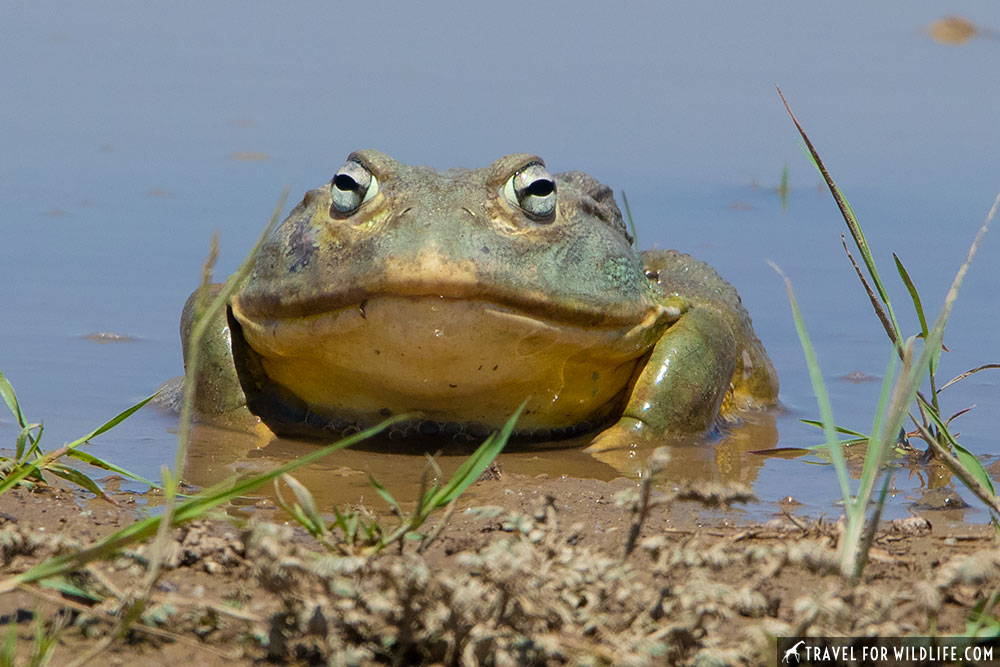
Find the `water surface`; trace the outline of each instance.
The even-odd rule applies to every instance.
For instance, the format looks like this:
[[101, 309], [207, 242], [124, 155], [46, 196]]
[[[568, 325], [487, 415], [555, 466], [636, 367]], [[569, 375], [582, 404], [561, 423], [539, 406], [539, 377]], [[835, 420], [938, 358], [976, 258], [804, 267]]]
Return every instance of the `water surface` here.
[[[496, 8], [456, 2], [385, 7], [302, 2], [292, 8], [262, 3], [63, 3], [6, 3], [0, 13], [0, 328], [0, 368], [13, 381], [30, 419], [44, 419], [49, 447], [84, 433], [181, 371], [176, 319], [197, 278], [213, 230], [221, 233], [220, 277], [233, 270], [258, 233], [286, 183], [294, 198], [328, 180], [351, 150], [373, 146], [405, 162], [439, 167], [484, 165], [509, 152], [542, 154], [553, 171], [581, 169], [629, 195], [642, 247], [676, 247], [710, 263], [738, 287], [781, 377], [784, 411], [706, 444], [677, 447], [676, 474], [750, 482], [770, 512], [776, 500], [791, 494], [814, 512], [836, 513], [837, 485], [831, 468], [746, 454], [751, 448], [815, 445], [819, 436], [797, 420], [817, 413], [782, 285], [764, 259], [778, 262], [794, 282], [832, 394], [838, 422], [865, 431], [870, 423], [890, 348], [839, 246], [843, 223], [805, 156], [773, 88], [780, 84], [863, 221], [906, 332], [918, 331], [904, 289], [892, 273], [892, 250], [901, 257], [934, 312], [1000, 185], [997, 70], [1000, 43], [986, 34], [958, 46], [935, 43], [925, 30], [948, 10], [939, 3], [840, 7], [783, 2], [768, 5], [637, 3], [627, 11], [599, 2]], [[1000, 291], [1000, 241], [986, 239], [954, 311], [941, 371], [944, 378], [1000, 357], [996, 296]], [[93, 444], [94, 452], [151, 477], [174, 458], [173, 420], [148, 409]], [[995, 415], [1000, 408], [1000, 372], [976, 375], [942, 395], [948, 412], [977, 404], [957, 425], [966, 446], [983, 457], [1000, 457]], [[305, 451], [293, 443], [263, 450], [207, 440], [192, 455], [189, 478], [217, 468], [219, 474]], [[596, 462], [573, 450], [505, 454], [507, 470], [612, 477], [628, 464]], [[336, 478], [366, 479], [359, 469], [413, 469], [413, 457], [368, 451], [314, 472], [314, 487]], [[1000, 29], [1000, 12], [992, 2], [963, 2], [960, 10], [984, 31]], [[902, 515], [925, 481], [905, 470], [897, 475], [893, 515]], [[787, 164], [791, 183], [787, 211], [774, 190]], [[101, 344], [85, 336], [109, 330], [134, 341]], [[8, 416], [0, 416], [0, 443], [12, 443], [16, 432]], [[841, 379], [854, 372], [876, 380], [859, 383]]]

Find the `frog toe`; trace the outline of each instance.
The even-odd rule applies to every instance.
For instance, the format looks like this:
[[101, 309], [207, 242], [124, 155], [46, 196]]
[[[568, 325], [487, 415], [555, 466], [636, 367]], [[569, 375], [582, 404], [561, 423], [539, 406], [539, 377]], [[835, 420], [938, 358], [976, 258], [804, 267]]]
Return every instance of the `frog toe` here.
[[650, 427], [643, 421], [634, 417], [624, 416], [616, 423], [595, 436], [585, 451], [592, 454], [616, 449], [633, 448], [650, 441], [652, 435]]

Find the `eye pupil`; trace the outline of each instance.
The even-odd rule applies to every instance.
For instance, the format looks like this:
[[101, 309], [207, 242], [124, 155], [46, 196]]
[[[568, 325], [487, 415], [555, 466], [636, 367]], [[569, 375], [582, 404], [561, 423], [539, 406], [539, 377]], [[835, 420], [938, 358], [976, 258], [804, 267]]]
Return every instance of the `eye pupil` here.
[[337, 174], [333, 180], [334, 186], [340, 190], [347, 191], [356, 191], [360, 188], [360, 184], [348, 174]]
[[540, 197], [546, 197], [555, 191], [555, 185], [553, 181], [546, 179], [536, 179], [523, 190], [525, 195]]

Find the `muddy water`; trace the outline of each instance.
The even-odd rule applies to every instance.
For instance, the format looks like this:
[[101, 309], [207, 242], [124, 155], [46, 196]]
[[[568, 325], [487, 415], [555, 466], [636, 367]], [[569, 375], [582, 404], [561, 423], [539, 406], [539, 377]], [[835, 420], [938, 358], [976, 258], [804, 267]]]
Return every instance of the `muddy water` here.
[[[294, 197], [326, 180], [353, 148], [377, 147], [405, 162], [477, 166], [511, 151], [537, 151], [553, 170], [580, 169], [629, 194], [642, 246], [678, 247], [710, 263], [738, 287], [781, 376], [784, 409], [708, 441], [675, 446], [671, 474], [679, 479], [734, 479], [750, 483], [764, 502], [754, 511], [765, 517], [789, 494], [814, 513], [837, 513], [834, 472], [817, 457], [775, 458], [749, 453], [757, 449], [814, 445], [818, 434], [797, 421], [817, 414], [782, 285], [764, 259], [777, 261], [794, 282], [827, 379], [839, 423], [864, 431], [870, 425], [890, 349], [840, 248], [841, 221], [797, 141], [772, 87], [780, 83], [866, 227], [904, 328], [914, 334], [918, 325], [892, 267], [892, 250], [904, 261], [932, 312], [939, 308], [948, 284], [1000, 184], [1000, 132], [995, 119], [1000, 93], [991, 76], [1000, 55], [1000, 13], [991, 2], [966, 2], [961, 8], [980, 32], [951, 45], [935, 42], [929, 29], [943, 11], [938, 3], [910, 2], [905, 15], [890, 7], [857, 7], [855, 12], [781, 2], [768, 14], [753, 6], [645, 6], [631, 15], [606, 5], [534, 8], [528, 16], [458, 4], [336, 8], [323, 3], [298, 3], [294, 14], [257, 2], [207, 8], [198, 3], [151, 7], [109, 2], [99, 9], [58, 2], [3, 7], [0, 35], [0, 367], [16, 386], [29, 418], [45, 421], [49, 447], [84, 433], [181, 371], [176, 316], [195, 282], [212, 230], [221, 232], [220, 276], [232, 270], [261, 228], [286, 182]], [[984, 244], [954, 312], [941, 371], [945, 379], [982, 363], [1000, 361], [996, 296], [1000, 291], [997, 233]], [[303, 475], [324, 502], [367, 493], [367, 470], [406, 497], [415, 491], [423, 454], [370, 449], [343, 454]], [[148, 409], [94, 443], [93, 452], [150, 477], [174, 458], [174, 419]], [[303, 443], [260, 443], [201, 432], [186, 469], [194, 484], [272, 464], [310, 449]], [[989, 462], [999, 455], [1000, 372], [987, 370], [942, 394], [946, 411], [978, 406], [957, 423], [964, 444]], [[637, 470], [643, 451], [593, 459], [572, 448], [535, 449], [504, 454], [507, 471], [608, 479]], [[891, 515], [901, 515], [940, 479], [920, 469], [897, 473]], [[774, 191], [787, 164], [791, 178], [787, 209]], [[0, 443], [12, 443], [16, 434], [11, 418], [0, 414]], [[101, 343], [88, 334], [121, 334], [128, 339]], [[445, 472], [458, 465], [459, 451], [443, 456]], [[977, 521], [985, 515], [973, 508], [958, 516]]]

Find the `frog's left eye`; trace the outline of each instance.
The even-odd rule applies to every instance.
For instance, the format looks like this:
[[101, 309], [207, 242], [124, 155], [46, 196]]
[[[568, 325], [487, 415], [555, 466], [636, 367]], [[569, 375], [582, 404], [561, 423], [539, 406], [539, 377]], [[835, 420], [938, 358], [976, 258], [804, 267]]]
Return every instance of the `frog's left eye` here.
[[331, 192], [332, 196], [331, 215], [347, 215], [353, 213], [364, 203], [371, 199], [378, 193], [379, 185], [376, 178], [367, 167], [355, 160], [349, 160], [336, 174], [331, 182]]
[[527, 165], [515, 173], [506, 183], [503, 190], [505, 198], [511, 203], [517, 206], [531, 218], [539, 222], [551, 222], [554, 217], [556, 206], [556, 184], [543, 164], [535, 162]]

